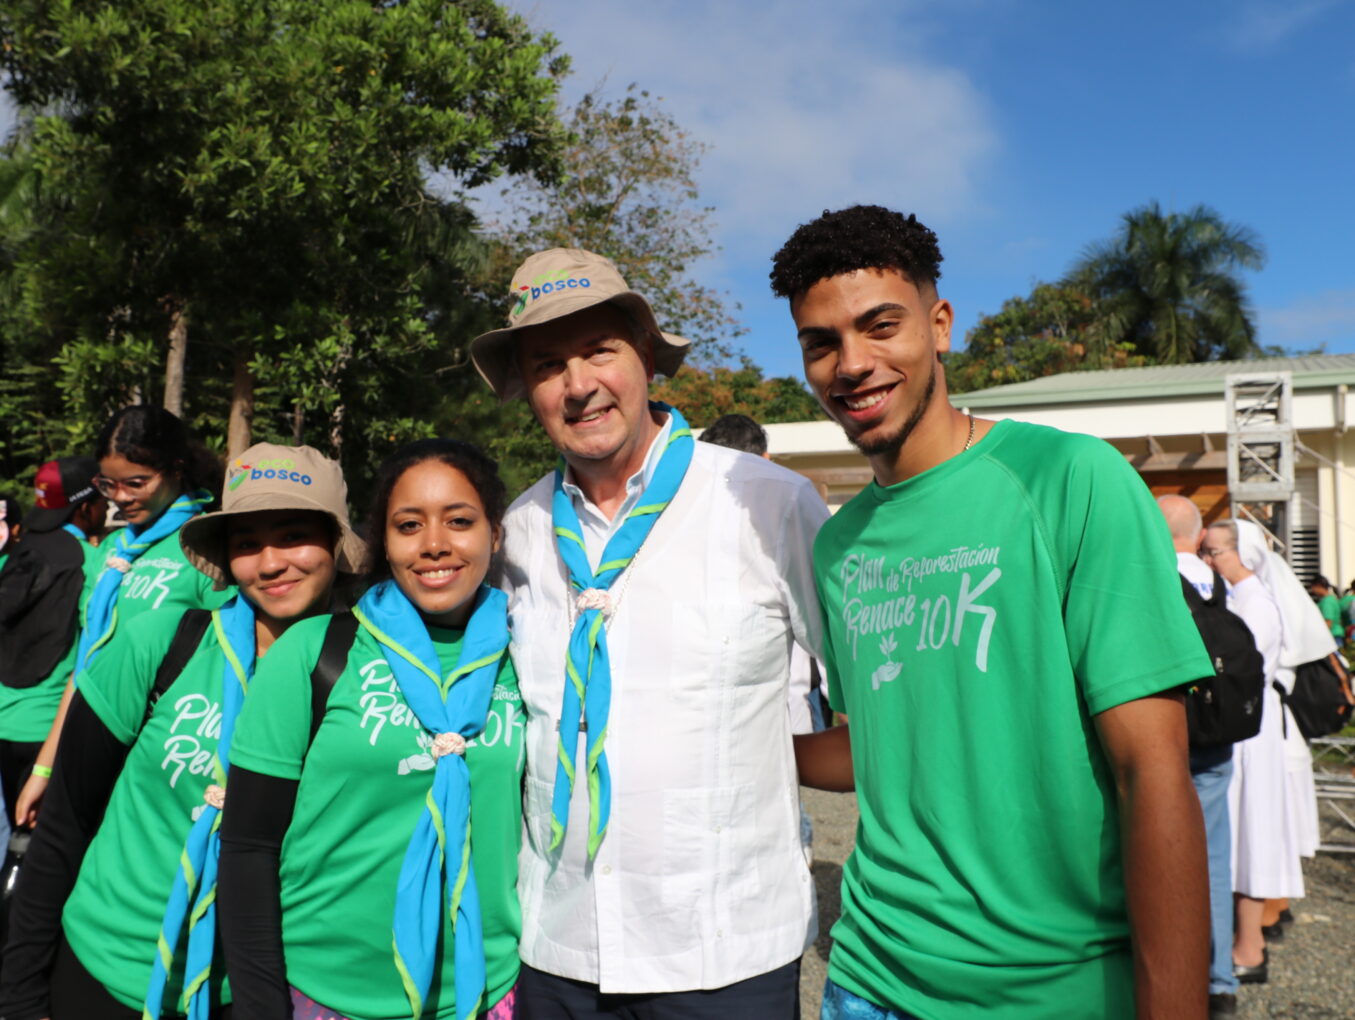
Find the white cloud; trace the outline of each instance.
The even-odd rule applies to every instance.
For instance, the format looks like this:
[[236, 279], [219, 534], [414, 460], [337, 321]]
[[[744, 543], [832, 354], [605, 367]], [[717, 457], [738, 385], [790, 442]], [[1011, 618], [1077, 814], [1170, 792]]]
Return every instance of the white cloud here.
[[1229, 26], [1226, 35], [1227, 41], [1236, 49], [1246, 51], [1265, 49], [1278, 43], [1305, 28], [1345, 0], [1249, 0], [1242, 5], [1235, 21]]
[[1258, 309], [1259, 333], [1261, 343], [1288, 345], [1313, 345], [1328, 341], [1355, 340], [1355, 289], [1330, 290], [1298, 298], [1285, 306]]
[[928, 223], [964, 217], [978, 207], [978, 182], [999, 146], [987, 102], [966, 75], [927, 53], [926, 7], [918, 3], [871, 4], [863, 0], [842, 0], [832, 8], [802, 0], [773, 4], [696, 0], [622, 4], [616, 0], [580, 0], [571, 4], [519, 6], [536, 28], [553, 32], [573, 59], [572, 93], [584, 92], [606, 77], [609, 93], [618, 94], [632, 81], [662, 97], [679, 124], [710, 146], [699, 173], [703, 204], [715, 205], [721, 243], [729, 257], [740, 262], [753, 255], [765, 260], [795, 225], [826, 209], [864, 200], [916, 212]]

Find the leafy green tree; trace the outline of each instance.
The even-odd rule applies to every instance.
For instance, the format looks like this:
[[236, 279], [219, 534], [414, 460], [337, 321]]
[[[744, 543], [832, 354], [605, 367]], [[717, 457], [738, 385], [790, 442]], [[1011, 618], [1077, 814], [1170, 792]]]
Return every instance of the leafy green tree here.
[[966, 336], [964, 348], [944, 356], [948, 389], [952, 392], [964, 392], [1022, 381], [1067, 371], [1124, 367], [1151, 363], [1151, 359], [1135, 353], [1131, 343], [1110, 344], [1106, 341], [1097, 318], [1095, 303], [1084, 293], [1069, 284], [1037, 283], [1029, 296], [1008, 299], [997, 314], [984, 316]]
[[678, 407], [693, 427], [703, 428], [727, 413], [743, 413], [761, 424], [816, 420], [826, 417], [816, 400], [797, 379], [790, 377], [764, 378], [761, 369], [745, 356], [737, 369], [724, 366], [708, 368], [684, 365], [674, 377], [662, 380], [650, 390], [652, 397]]
[[1260, 240], [1247, 228], [1225, 222], [1215, 210], [1201, 204], [1183, 213], [1163, 213], [1156, 201], [1125, 214], [1117, 237], [1088, 247], [1069, 273], [1068, 281], [1094, 300], [1097, 325], [1107, 345], [1131, 344], [1135, 352], [1166, 364], [1254, 356], [1258, 351], [1255, 327], [1239, 269], [1259, 269], [1265, 261]]
[[340, 455], [358, 480], [387, 449], [431, 429], [424, 419], [441, 398], [429, 370], [449, 356], [437, 347], [445, 335], [424, 304], [425, 288], [439, 280], [444, 308], [475, 300], [470, 277], [486, 260], [464, 207], [430, 193], [426, 175], [435, 170], [470, 188], [505, 172], [553, 174], [563, 136], [552, 104], [564, 60], [553, 55], [553, 43], [491, 0], [122, 0], [85, 3], [13, 0], [0, 11], [0, 57], [8, 87], [30, 118], [32, 160], [42, 177], [42, 244], [25, 244], [16, 259], [28, 324], [60, 341], [61, 387], [87, 438], [112, 407], [135, 396], [176, 404], [218, 444], [226, 439], [225, 408], [233, 408], [232, 449], [252, 437], [306, 441]]

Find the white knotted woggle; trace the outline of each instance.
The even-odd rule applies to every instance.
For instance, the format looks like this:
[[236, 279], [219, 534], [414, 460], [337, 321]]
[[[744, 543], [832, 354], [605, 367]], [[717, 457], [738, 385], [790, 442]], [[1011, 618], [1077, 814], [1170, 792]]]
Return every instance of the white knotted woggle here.
[[447, 754], [454, 754], [464, 756], [466, 748], [466, 739], [458, 733], [452, 732], [439, 733], [434, 737], [431, 749], [431, 755], [436, 760]]
[[216, 784], [212, 784], [207, 787], [204, 792], [204, 801], [209, 805], [219, 810], [223, 810], [225, 801], [226, 793], [224, 788]]
[[580, 592], [575, 601], [576, 611], [580, 614], [589, 609], [600, 610], [604, 616], [610, 616], [613, 606], [611, 595], [607, 590], [596, 588], [589, 588]]
[[128, 573], [132, 568], [132, 563], [121, 557], [111, 556], [105, 561], [105, 565], [114, 569], [124, 574]]

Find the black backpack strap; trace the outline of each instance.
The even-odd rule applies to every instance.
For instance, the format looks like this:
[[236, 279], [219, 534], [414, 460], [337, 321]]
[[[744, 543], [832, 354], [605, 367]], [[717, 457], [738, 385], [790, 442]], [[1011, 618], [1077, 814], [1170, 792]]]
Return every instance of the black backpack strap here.
[[190, 609], [183, 613], [165, 656], [158, 667], [148, 699], [146, 713], [143, 725], [148, 721], [158, 701], [180, 675], [201, 642], [211, 622], [212, 612], [205, 609]]
[[1212, 571], [1213, 577], [1213, 590], [1209, 600], [1207, 600], [1209, 604], [1226, 608], [1226, 583], [1217, 570]]
[[323, 719], [330, 693], [346, 666], [358, 625], [357, 618], [349, 611], [332, 616], [327, 626], [320, 654], [311, 674], [311, 722], [309, 743], [313, 741]]

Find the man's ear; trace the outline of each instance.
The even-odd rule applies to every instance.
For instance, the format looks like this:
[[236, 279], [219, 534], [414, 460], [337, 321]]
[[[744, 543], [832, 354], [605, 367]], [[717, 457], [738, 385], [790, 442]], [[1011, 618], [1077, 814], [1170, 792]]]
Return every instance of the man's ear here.
[[949, 352], [951, 345], [951, 335], [953, 323], [953, 308], [947, 300], [938, 298], [931, 307], [929, 314], [929, 319], [937, 353]]

